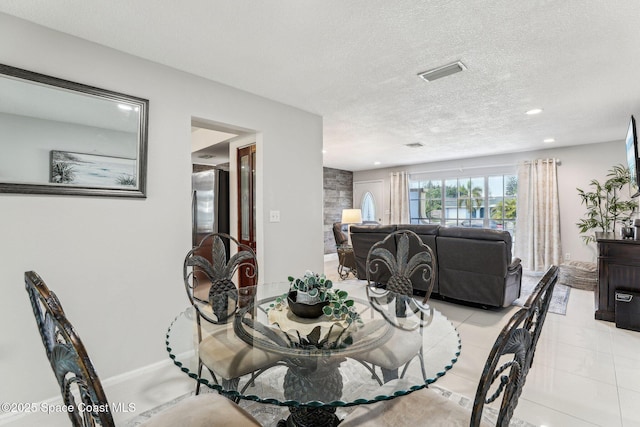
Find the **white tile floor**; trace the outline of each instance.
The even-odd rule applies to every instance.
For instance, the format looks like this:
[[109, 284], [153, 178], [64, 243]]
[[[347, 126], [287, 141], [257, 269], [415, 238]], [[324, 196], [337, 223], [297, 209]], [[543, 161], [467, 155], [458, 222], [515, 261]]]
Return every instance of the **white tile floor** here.
[[[616, 427], [640, 427], [640, 333], [618, 329], [612, 323], [594, 320], [594, 293], [572, 288], [566, 315], [548, 314], [536, 352], [534, 365], [528, 376], [524, 390], [514, 416], [539, 426], [553, 427], [591, 426]], [[517, 308], [511, 308], [500, 311], [490, 311], [433, 300], [433, 304], [453, 322], [460, 334], [462, 345], [461, 356], [452, 369], [436, 384], [469, 397], [474, 397], [480, 374], [491, 347], [504, 323]], [[169, 363], [141, 375], [133, 381], [104, 384], [111, 402], [136, 402], [136, 414], [115, 413], [117, 425], [123, 425], [131, 417], [191, 391], [193, 387], [193, 381]], [[24, 427], [38, 425], [50, 427], [64, 427], [70, 425], [66, 414], [39, 414], [28, 417], [0, 421], [0, 425], [11, 427]], [[325, 262], [325, 274], [337, 283], [337, 260], [329, 255]]]
[[[534, 365], [528, 376], [525, 387], [514, 416], [540, 426], [607, 426], [640, 427], [640, 333], [616, 328], [614, 323], [594, 320], [594, 292], [572, 289], [566, 315], [548, 314], [536, 352]], [[438, 385], [473, 398], [484, 363], [492, 345], [504, 323], [517, 308], [510, 308], [499, 311], [490, 311], [433, 300], [433, 304], [453, 322], [460, 334], [462, 345], [461, 356], [451, 371], [438, 381]], [[327, 256], [325, 262], [325, 275], [339, 282], [336, 271], [337, 263], [334, 257]]]

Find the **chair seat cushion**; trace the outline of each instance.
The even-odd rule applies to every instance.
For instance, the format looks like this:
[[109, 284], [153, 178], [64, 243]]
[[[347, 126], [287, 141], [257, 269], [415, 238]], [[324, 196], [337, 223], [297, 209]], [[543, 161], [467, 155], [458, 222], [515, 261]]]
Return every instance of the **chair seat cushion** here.
[[[440, 392], [429, 389], [423, 389], [404, 396], [398, 397], [394, 399], [369, 405], [360, 405], [340, 423], [340, 427], [350, 427], [357, 426], [368, 427], [421, 426], [426, 425], [430, 426], [463, 427], [469, 426], [471, 412], [453, 401], [443, 396]], [[480, 425], [484, 427], [492, 425], [484, 421]]]
[[397, 369], [410, 361], [419, 354], [422, 343], [422, 336], [418, 330], [407, 331], [399, 329], [395, 329], [391, 338], [383, 345], [373, 350], [357, 355], [358, 359], [368, 362], [385, 369]]
[[184, 399], [167, 409], [162, 411], [140, 425], [140, 427], [174, 427], [178, 426], [195, 427], [213, 427], [217, 426], [232, 427], [261, 426], [259, 422], [243, 409], [227, 398], [216, 393], [208, 393]]
[[252, 372], [269, 366], [275, 363], [280, 359], [279, 355], [258, 349], [249, 345], [236, 336], [233, 331], [226, 327], [216, 328], [208, 334], [203, 335], [203, 339], [199, 347], [199, 355], [204, 365], [217, 374], [226, 379], [233, 379]]

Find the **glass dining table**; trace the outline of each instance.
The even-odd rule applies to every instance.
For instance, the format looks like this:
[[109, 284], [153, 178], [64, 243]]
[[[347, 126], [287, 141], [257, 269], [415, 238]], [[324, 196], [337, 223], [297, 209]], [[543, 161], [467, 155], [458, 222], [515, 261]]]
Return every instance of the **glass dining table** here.
[[[423, 304], [416, 299], [360, 284], [335, 283], [335, 286], [348, 293], [348, 298], [354, 301], [351, 311], [358, 314], [350, 320], [322, 315], [316, 318], [304, 318], [294, 314], [286, 298], [289, 288], [289, 282], [243, 288], [229, 296], [229, 306], [239, 306], [225, 322], [213, 325], [198, 317], [196, 308], [190, 307], [176, 317], [169, 327], [166, 338], [166, 347], [172, 360], [185, 373], [197, 381], [235, 400], [246, 399], [262, 403], [289, 407], [290, 415], [278, 425], [285, 426], [333, 426], [341, 422], [335, 414], [336, 408], [366, 404], [401, 397], [431, 384], [452, 368], [460, 353], [461, 347], [459, 335], [451, 322], [429, 303]], [[199, 361], [206, 358], [203, 351], [215, 351], [201, 345], [209, 334], [223, 334], [228, 340], [239, 341], [249, 350], [237, 355], [239, 365], [254, 360], [268, 360], [269, 364], [229, 381], [219, 381], [206, 369], [199, 369]], [[215, 374], [217, 366], [208, 366]], [[206, 309], [206, 303], [197, 309]], [[198, 333], [198, 322], [202, 325]]]

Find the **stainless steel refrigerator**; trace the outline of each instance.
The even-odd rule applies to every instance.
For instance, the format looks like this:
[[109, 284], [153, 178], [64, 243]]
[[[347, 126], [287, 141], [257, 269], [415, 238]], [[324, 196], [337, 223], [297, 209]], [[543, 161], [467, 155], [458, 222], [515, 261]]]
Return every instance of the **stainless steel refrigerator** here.
[[193, 221], [192, 234], [193, 246], [197, 245], [205, 235], [214, 232], [226, 233], [229, 234], [230, 227], [229, 220], [229, 174], [227, 171], [215, 169], [205, 171], [192, 173], [192, 217]]

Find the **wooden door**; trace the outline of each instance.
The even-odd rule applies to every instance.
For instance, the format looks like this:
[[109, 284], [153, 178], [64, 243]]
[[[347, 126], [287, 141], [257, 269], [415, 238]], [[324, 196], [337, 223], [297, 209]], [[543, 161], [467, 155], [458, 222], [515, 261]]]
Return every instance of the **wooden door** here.
[[[255, 187], [256, 144], [237, 149], [238, 192], [238, 239], [241, 243], [249, 246], [256, 252], [255, 230], [256, 218]], [[239, 271], [239, 287], [255, 285], [256, 281], [254, 275], [249, 271], [250, 267], [244, 266]]]

